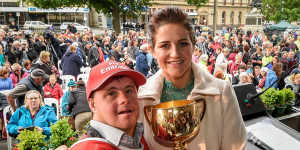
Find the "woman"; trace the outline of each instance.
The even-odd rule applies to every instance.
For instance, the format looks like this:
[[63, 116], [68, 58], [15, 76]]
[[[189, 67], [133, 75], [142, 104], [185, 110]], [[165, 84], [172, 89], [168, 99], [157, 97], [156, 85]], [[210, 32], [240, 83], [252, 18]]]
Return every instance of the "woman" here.
[[12, 70], [12, 74], [11, 72], [10, 77], [12, 80], [14, 88], [15, 87], [21, 79], [22, 79], [28, 76], [29, 74], [26, 72], [22, 70], [22, 66], [20, 64], [16, 63], [11, 66]]
[[62, 66], [63, 75], [72, 75], [76, 78], [80, 73], [80, 69], [83, 65], [83, 63], [79, 56], [77, 55], [76, 54], [76, 47], [72, 45], [70, 46], [70, 50], [66, 52], [66, 53], [63, 57], [61, 62]]
[[50, 136], [50, 125], [55, 123], [57, 120], [54, 110], [52, 107], [48, 106], [43, 103], [41, 94], [37, 91], [35, 90], [31, 90], [26, 93], [25, 98], [25, 106], [23, 106], [17, 109], [10, 119], [9, 124], [8, 122], [7, 129], [8, 133], [14, 135], [18, 135], [23, 128], [26, 128], [34, 126], [36, 128], [49, 138]]
[[[149, 26], [149, 35], [151, 40], [149, 44], [151, 45], [150, 51], [158, 63], [161, 70], [148, 79], [146, 85], [139, 88], [139, 97], [142, 101], [142, 105], [152, 105], [173, 100], [185, 99], [194, 100], [201, 98], [205, 98], [207, 105], [206, 112], [200, 126], [200, 133], [191, 141], [187, 145], [188, 150], [216, 150], [223, 149], [221, 150], [243, 149], [246, 142], [246, 132], [235, 94], [229, 82], [217, 79], [212, 76], [197, 65], [192, 62], [192, 54], [195, 47], [195, 41], [193, 32], [187, 16], [183, 11], [178, 8], [167, 8], [156, 12], [152, 17]], [[145, 139], [149, 145], [149, 149], [158, 149], [163, 150], [172, 148], [161, 145], [154, 140], [151, 128], [145, 121]]]
[[68, 83], [67, 87], [68, 86], [69, 88], [64, 94], [61, 101], [62, 113], [62, 117], [67, 117], [71, 116], [71, 112], [69, 111], [68, 110], [69, 98], [70, 92], [76, 89], [77, 85], [75, 81], [73, 80], [72, 80]]
[[42, 51], [40, 54], [39, 58], [34, 64], [33, 62], [32, 69], [33, 70], [37, 68], [42, 69], [46, 74], [50, 75], [54, 73], [55, 73], [57, 77], [59, 77], [59, 73], [57, 68], [56, 68], [54, 64], [51, 63], [51, 61], [50, 52], [46, 51]]
[[7, 90], [9, 90], [13, 88], [13, 84], [12, 80], [9, 76], [9, 69], [7, 67], [3, 67], [1, 68], [0, 69], [0, 91]]
[[49, 81], [44, 87], [44, 98], [55, 98], [58, 102], [60, 105], [60, 99], [63, 95], [63, 91], [61, 86], [56, 82], [57, 80], [56, 76], [57, 75], [53, 74], [49, 76]]

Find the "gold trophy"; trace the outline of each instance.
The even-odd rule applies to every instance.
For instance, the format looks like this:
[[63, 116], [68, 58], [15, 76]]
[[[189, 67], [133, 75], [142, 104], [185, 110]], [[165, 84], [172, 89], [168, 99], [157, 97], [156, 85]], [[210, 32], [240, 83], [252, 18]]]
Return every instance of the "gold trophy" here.
[[199, 100], [179, 100], [161, 103], [156, 105], [146, 106], [144, 107], [144, 111], [145, 117], [148, 122], [152, 128], [154, 139], [163, 145], [174, 147], [174, 150], [185, 150], [187, 146], [187, 142], [197, 135], [199, 131], [200, 127], [200, 123], [204, 115], [206, 106], [205, 99]]

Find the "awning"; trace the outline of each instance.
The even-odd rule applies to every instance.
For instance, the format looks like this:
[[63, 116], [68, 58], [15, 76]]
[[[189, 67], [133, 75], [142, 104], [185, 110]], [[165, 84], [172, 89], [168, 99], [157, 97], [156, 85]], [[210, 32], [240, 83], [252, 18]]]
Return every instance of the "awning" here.
[[44, 9], [33, 7], [29, 7], [28, 10], [30, 12], [43, 12], [56, 13], [54, 12], [60, 13], [58, 12], [63, 13], [75, 13], [73, 12], [82, 13], [89, 13], [89, 8], [65, 8], [49, 9]]
[[0, 12], [28, 12], [28, 8], [26, 7], [0, 7]]

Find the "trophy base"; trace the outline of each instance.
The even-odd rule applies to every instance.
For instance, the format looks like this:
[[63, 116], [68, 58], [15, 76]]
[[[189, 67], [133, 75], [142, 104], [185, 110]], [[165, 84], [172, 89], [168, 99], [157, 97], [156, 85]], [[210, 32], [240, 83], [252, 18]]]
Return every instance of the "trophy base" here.
[[187, 146], [186, 142], [177, 142], [179, 143], [175, 143], [175, 145], [174, 150], [187, 150]]

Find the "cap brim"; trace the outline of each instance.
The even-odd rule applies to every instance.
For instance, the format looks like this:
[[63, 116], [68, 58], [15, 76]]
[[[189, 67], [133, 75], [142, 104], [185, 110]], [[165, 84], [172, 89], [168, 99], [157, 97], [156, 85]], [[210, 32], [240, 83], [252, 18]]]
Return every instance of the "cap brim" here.
[[44, 74], [43, 78], [46, 79], [50, 78], [49, 77], [49, 75], [48, 74]]
[[[140, 86], [146, 83], [146, 79], [144, 75], [142, 73], [132, 70], [122, 70], [115, 72], [105, 77], [107, 78], [103, 79], [101, 83], [98, 83], [97, 87], [95, 87], [95, 88], [91, 90], [91, 93], [96, 90], [100, 88], [106, 81], [115, 76], [125, 76], [130, 78], [134, 81], [137, 86]], [[92, 81], [90, 82], [95, 82], [93, 81]], [[90, 95], [87, 96], [90, 97]]]

